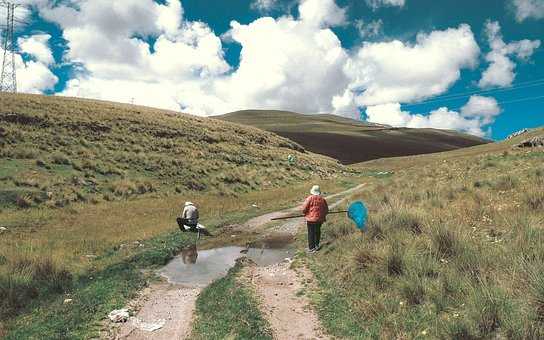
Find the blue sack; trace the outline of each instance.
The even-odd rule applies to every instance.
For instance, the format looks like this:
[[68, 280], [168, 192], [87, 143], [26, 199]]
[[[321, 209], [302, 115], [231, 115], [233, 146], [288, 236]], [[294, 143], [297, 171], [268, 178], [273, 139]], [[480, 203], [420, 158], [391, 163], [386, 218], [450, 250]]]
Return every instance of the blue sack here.
[[366, 207], [363, 202], [359, 201], [358, 201], [351, 203], [348, 209], [348, 216], [356, 225], [358, 229], [365, 231], [366, 229], [366, 224], [368, 216], [368, 211]]

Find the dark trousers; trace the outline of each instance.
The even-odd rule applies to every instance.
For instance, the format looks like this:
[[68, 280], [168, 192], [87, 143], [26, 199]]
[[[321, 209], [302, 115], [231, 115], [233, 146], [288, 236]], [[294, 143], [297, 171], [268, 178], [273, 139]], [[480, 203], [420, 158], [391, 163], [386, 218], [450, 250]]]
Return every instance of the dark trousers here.
[[320, 222], [307, 222], [308, 236], [308, 241], [309, 249], [314, 249], [318, 247], [319, 247], [321, 235], [321, 227], [322, 223]]

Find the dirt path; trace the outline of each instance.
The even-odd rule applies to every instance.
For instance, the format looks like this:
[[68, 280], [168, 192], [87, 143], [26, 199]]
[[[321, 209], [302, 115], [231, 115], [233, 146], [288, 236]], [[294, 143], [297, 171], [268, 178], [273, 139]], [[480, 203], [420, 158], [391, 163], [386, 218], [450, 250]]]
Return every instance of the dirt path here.
[[323, 331], [316, 313], [311, 307], [307, 298], [300, 292], [304, 287], [304, 283], [311, 281], [311, 274], [303, 267], [296, 271], [290, 268], [290, 262], [281, 262], [283, 263], [265, 267], [250, 266], [243, 269], [242, 279], [250, 283], [256, 292], [261, 304], [261, 311], [271, 326], [274, 338], [280, 340], [301, 339], [329, 339]]
[[[165, 340], [186, 339], [190, 334], [192, 327], [192, 323], [196, 300], [200, 292], [200, 288], [190, 288], [165, 284], [157, 284], [145, 290], [142, 295], [134, 304], [133, 309], [140, 309], [135, 317], [131, 317], [126, 323], [122, 325], [115, 336], [109, 337], [116, 339], [130, 339], [135, 340], [150, 339]], [[148, 328], [153, 326], [162, 327], [153, 331]]]
[[[305, 298], [296, 295], [311, 274], [302, 269], [297, 272], [291, 269], [288, 263], [283, 263], [266, 267], [250, 267], [243, 274], [255, 287], [261, 299], [264, 313], [273, 328], [277, 339], [327, 339], [321, 332], [318, 319]], [[175, 340], [188, 338], [192, 329], [196, 300], [202, 288], [191, 288], [162, 283], [151, 286], [144, 290], [139, 298], [130, 304], [129, 309], [137, 311], [136, 315], [131, 318], [119, 327], [109, 331], [103, 338], [112, 339], [126, 339], [130, 340], [153, 339]], [[286, 216], [299, 211], [301, 206], [263, 215], [249, 220], [240, 227], [247, 232], [252, 232], [270, 223], [270, 218]], [[302, 224], [302, 219], [282, 221], [265, 232], [269, 233], [295, 235]], [[362, 185], [347, 190], [327, 197], [328, 201], [339, 197], [344, 197], [331, 205], [331, 209], [344, 202], [348, 195], [360, 189]], [[157, 330], [149, 331], [150, 326], [160, 326]], [[292, 325], [301, 325], [296, 327]]]

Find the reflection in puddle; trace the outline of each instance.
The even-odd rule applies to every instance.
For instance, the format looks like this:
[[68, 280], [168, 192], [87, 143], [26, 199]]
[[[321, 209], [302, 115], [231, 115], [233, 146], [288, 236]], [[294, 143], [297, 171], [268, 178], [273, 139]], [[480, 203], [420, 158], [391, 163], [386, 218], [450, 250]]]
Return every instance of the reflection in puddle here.
[[245, 256], [251, 259], [259, 266], [265, 266], [280, 262], [294, 254], [293, 250], [279, 249], [251, 248], [237, 247], [233, 246], [200, 251], [197, 252], [196, 246], [184, 249], [181, 255], [175, 258], [160, 271], [161, 275], [167, 278], [170, 283], [175, 284], [181, 284], [193, 287], [204, 287], [216, 279], [225, 276], [229, 269], [234, 266], [236, 259]]

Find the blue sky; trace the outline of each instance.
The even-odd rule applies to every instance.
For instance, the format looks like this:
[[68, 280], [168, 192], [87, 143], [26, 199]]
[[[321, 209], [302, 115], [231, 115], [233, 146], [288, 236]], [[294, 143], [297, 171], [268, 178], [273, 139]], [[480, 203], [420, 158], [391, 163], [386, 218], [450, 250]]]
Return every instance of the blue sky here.
[[32, 12], [26, 19], [30, 24], [18, 30], [21, 58], [19, 87], [25, 92], [56, 94], [122, 101], [183, 111], [203, 115], [221, 114], [235, 109], [254, 108], [288, 109], [306, 113], [329, 112], [397, 126], [451, 128], [499, 139], [521, 128], [544, 126], [544, 0], [490, 0], [486, 1], [450, 0], [251, 0], [208, 1], [198, 0], [166, 1], [126, 0], [124, 6], [103, 0], [55, 1], [31, 0]]

